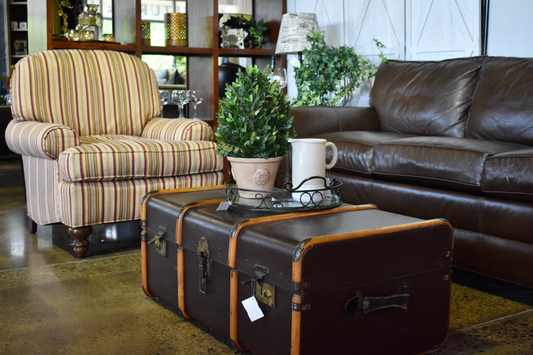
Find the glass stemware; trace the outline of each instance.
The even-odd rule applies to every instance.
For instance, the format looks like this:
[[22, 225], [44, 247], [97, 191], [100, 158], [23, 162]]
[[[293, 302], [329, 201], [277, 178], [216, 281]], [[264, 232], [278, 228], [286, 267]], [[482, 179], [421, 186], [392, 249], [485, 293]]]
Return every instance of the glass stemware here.
[[179, 118], [184, 118], [183, 108], [190, 100], [190, 91], [188, 90], [174, 90], [172, 93], [172, 101], [176, 102], [178, 104], [179, 108]]
[[280, 89], [286, 88], [287, 84], [287, 78], [286, 69], [284, 68], [274, 68], [269, 75], [270, 80], [273, 82], [275, 81], [278, 85]]
[[198, 120], [197, 113], [196, 109], [198, 104], [201, 104], [203, 101], [203, 94], [201, 90], [191, 90], [190, 92], [190, 96], [193, 104], [194, 110], [194, 112], [193, 119]]
[[162, 105], [166, 105], [170, 100], [170, 92], [167, 90], [159, 90], [160, 94], [160, 98], [161, 102]]

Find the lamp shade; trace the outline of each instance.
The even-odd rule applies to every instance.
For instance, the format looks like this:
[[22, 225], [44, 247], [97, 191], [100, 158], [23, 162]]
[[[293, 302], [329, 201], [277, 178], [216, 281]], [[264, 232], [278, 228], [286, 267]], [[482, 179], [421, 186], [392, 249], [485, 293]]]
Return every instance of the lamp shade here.
[[275, 54], [286, 54], [302, 52], [305, 49], [310, 47], [310, 44], [307, 40], [307, 36], [311, 35], [311, 31], [318, 31], [319, 28], [316, 14], [312, 13], [290, 13], [282, 15], [282, 19]]

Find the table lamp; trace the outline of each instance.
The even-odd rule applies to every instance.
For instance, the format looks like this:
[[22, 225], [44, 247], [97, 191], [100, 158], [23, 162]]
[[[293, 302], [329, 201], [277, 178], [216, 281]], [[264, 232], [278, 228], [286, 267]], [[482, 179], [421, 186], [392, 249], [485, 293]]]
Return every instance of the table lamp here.
[[303, 50], [311, 46], [306, 37], [311, 34], [312, 31], [318, 31], [319, 29], [316, 13], [287, 13], [282, 16], [281, 25], [275, 52], [276, 55], [297, 53], [300, 63], [302, 63], [302, 54]]

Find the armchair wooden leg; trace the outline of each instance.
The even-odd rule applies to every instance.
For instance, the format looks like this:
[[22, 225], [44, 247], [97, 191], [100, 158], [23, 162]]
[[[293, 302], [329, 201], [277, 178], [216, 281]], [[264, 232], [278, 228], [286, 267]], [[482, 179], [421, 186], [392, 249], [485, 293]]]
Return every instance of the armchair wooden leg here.
[[28, 216], [27, 219], [27, 227], [29, 232], [33, 234], [35, 234], [37, 230], [37, 226], [38, 226], [36, 222], [34, 221]]
[[87, 251], [89, 243], [87, 239], [92, 232], [92, 227], [88, 226], [84, 226], [86, 227], [70, 228], [68, 230], [69, 235], [75, 238], [71, 245], [75, 248], [72, 248], [78, 257], [83, 257]]

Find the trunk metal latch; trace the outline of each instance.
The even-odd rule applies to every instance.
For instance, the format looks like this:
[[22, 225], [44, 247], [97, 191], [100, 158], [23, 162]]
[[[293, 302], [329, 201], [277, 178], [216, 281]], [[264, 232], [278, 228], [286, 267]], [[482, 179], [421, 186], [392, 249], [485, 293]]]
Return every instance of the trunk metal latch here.
[[258, 301], [271, 307], [271, 308], [275, 308], [275, 286], [268, 283], [264, 281], [265, 277], [269, 274], [269, 269], [266, 267], [261, 265], [255, 264], [254, 269], [255, 276], [250, 280], [240, 282], [244, 285], [251, 283], [252, 293]]
[[198, 262], [199, 291], [204, 294], [208, 293], [207, 292], [207, 281], [210, 274], [211, 262], [209, 250], [209, 246], [207, 241], [204, 237], [200, 238], [197, 250]]
[[271, 308], [275, 308], [275, 286], [268, 283], [262, 280], [257, 280], [255, 288], [255, 293], [257, 300], [271, 307]]
[[167, 251], [166, 244], [166, 240], [163, 239], [165, 234], [166, 234], [166, 229], [162, 227], [158, 227], [158, 233], [154, 238], [147, 242], [150, 244], [155, 243], [155, 251], [159, 254], [166, 257], [166, 249]]

